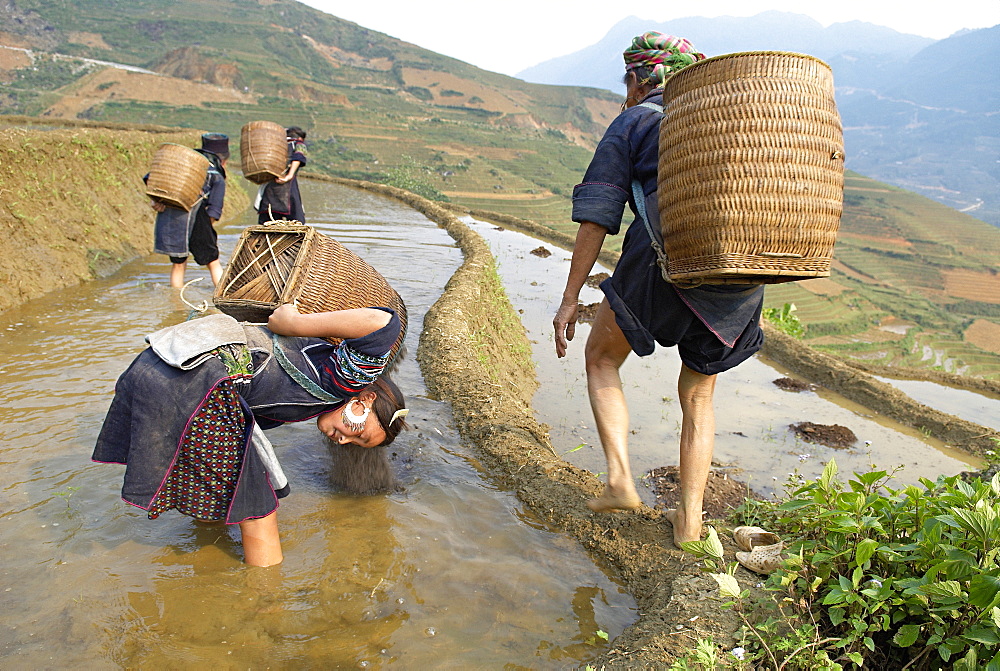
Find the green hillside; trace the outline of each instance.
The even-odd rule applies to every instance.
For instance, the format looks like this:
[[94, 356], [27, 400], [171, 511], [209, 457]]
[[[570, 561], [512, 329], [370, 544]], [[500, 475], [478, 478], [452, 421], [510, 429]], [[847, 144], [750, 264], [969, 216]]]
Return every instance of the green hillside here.
[[[205, 0], [114, 2], [94, 0], [66, 3], [22, 0], [6, 8], [8, 32], [0, 31], [0, 45], [33, 49], [32, 60], [15, 51], [0, 61], [0, 80], [8, 84], [0, 97], [0, 113], [216, 129], [236, 137], [245, 122], [264, 118], [308, 129], [313, 170], [332, 175], [387, 181], [395, 166], [405, 166], [410, 175], [459, 203], [507, 210], [558, 225], [568, 220], [567, 190], [579, 179], [594, 145], [616, 110], [619, 99], [608, 91], [532, 84], [479, 69], [289, 1]], [[54, 54], [119, 63], [157, 73], [130, 72], [63, 58]]]

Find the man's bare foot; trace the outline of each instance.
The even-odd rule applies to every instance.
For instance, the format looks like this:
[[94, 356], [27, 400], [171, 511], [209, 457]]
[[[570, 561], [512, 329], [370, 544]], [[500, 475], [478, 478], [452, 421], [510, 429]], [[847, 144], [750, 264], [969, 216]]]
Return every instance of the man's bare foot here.
[[601, 496], [587, 501], [588, 508], [595, 512], [609, 512], [633, 510], [641, 506], [642, 502], [638, 495], [633, 492], [620, 496], [613, 495], [606, 487]]
[[664, 512], [664, 516], [671, 525], [673, 530], [673, 540], [676, 547], [682, 550], [681, 543], [692, 541], [697, 541], [701, 539], [702, 522], [700, 516], [692, 525], [686, 518], [686, 517], [680, 509], [670, 509]]

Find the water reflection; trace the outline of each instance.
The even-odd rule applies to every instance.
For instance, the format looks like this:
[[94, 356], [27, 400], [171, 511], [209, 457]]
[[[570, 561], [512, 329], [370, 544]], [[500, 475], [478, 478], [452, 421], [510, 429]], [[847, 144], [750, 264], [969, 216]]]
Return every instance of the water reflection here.
[[1000, 399], [987, 394], [952, 387], [927, 381], [899, 379], [875, 376], [881, 381], [892, 385], [908, 395], [916, 401], [941, 411], [980, 425], [986, 427], [1000, 430]]
[[[379, 268], [403, 296], [410, 310], [409, 352], [396, 379], [409, 399], [415, 428], [394, 443], [395, 462], [406, 490], [387, 497], [350, 497], [330, 489], [328, 449], [311, 422], [284, 427], [271, 433], [293, 490], [279, 509], [286, 561], [276, 568], [259, 569], [244, 567], [234, 529], [199, 524], [173, 512], [154, 521], [119, 500], [122, 467], [90, 464], [89, 457], [119, 374], [142, 348], [143, 335], [186, 319], [191, 312], [165, 283], [170, 264], [162, 257], [141, 258], [110, 278], [55, 293], [0, 315], [0, 465], [0, 588], [5, 608], [0, 613], [0, 655], [10, 668], [265, 667], [399, 666], [405, 668], [522, 666], [556, 668], [585, 661], [607, 648], [597, 629], [616, 635], [636, 618], [634, 604], [574, 543], [531, 516], [510, 493], [495, 488], [476, 470], [473, 452], [457, 437], [448, 406], [429, 397], [414, 359], [422, 318], [462, 259], [451, 238], [422, 216], [395, 202], [334, 185], [305, 182], [303, 188], [312, 221]], [[185, 292], [192, 304], [210, 298], [211, 288], [203, 268], [188, 270], [207, 279]], [[219, 240], [225, 254], [233, 248], [242, 226], [225, 227]]]

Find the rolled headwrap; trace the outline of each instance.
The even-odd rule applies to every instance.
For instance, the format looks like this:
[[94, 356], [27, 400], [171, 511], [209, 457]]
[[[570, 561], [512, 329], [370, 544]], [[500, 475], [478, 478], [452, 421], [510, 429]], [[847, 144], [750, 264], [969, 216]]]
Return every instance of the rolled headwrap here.
[[688, 40], [671, 35], [665, 35], [655, 31], [648, 31], [634, 38], [630, 47], [623, 52], [626, 71], [639, 67], [646, 67], [651, 70], [650, 80], [660, 86], [668, 77], [683, 68], [706, 58], [704, 54], [697, 52]]

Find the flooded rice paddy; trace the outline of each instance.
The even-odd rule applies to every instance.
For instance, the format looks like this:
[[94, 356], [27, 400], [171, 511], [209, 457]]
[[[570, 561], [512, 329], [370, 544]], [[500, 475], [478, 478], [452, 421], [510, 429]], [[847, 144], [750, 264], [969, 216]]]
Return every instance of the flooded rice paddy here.
[[[823, 388], [800, 392], [782, 391], [772, 381], [793, 374], [758, 355], [718, 378], [716, 393], [716, 445], [714, 462], [764, 496], [780, 492], [788, 477], [816, 477], [829, 459], [835, 459], [842, 473], [869, 470], [872, 464], [888, 470], [900, 467], [896, 480], [909, 483], [924, 477], [958, 473], [980, 462], [912, 429], [878, 415]], [[573, 464], [598, 474], [606, 468], [587, 398], [583, 352], [590, 325], [580, 323], [566, 359], [556, 359], [551, 322], [563, 291], [571, 254], [555, 246], [466, 217], [465, 221], [489, 242], [512, 304], [519, 310], [532, 344], [540, 386], [533, 403], [539, 421], [549, 424], [555, 449]], [[681, 364], [675, 350], [659, 348], [651, 357], [630, 356], [622, 367], [622, 377], [631, 420], [630, 450], [634, 477], [640, 478], [652, 468], [677, 464], [681, 414], [675, 386]], [[855, 447], [836, 449], [802, 441], [788, 427], [803, 421], [848, 427], [859, 437]], [[600, 290], [584, 286], [580, 303], [597, 303], [604, 297]], [[651, 489], [638, 487], [647, 504], [655, 503]], [[541, 246], [552, 255], [531, 253]]]
[[[636, 617], [633, 601], [571, 540], [550, 530], [478, 470], [472, 450], [457, 437], [447, 404], [429, 399], [414, 358], [422, 317], [462, 259], [449, 236], [419, 214], [392, 201], [336, 186], [308, 183], [303, 186], [310, 222], [374, 264], [405, 298], [411, 315], [407, 357], [396, 379], [408, 397], [414, 431], [403, 434], [392, 447], [405, 492], [389, 496], [355, 497], [334, 492], [328, 484], [330, 456], [312, 421], [269, 431], [293, 488], [279, 508], [285, 561], [269, 569], [244, 567], [236, 529], [199, 524], [173, 511], [154, 521], [119, 499], [123, 466], [91, 464], [90, 455], [117, 377], [142, 347], [144, 334], [187, 319], [190, 311], [166, 284], [167, 259], [153, 255], [130, 264], [113, 277], [49, 295], [1, 315], [0, 500], [0, 656], [6, 668], [479, 668], [576, 666], [597, 654]], [[187, 275], [206, 277], [184, 294], [194, 304], [211, 297], [205, 271], [191, 267]], [[224, 254], [231, 250], [242, 227], [234, 225], [221, 231]]]
[[[189, 318], [191, 311], [166, 284], [167, 259], [153, 256], [135, 261], [110, 278], [55, 293], [0, 315], [0, 473], [0, 590], [0, 657], [7, 668], [239, 668], [566, 668], [586, 663], [638, 616], [633, 601], [571, 539], [548, 528], [478, 468], [474, 450], [458, 437], [447, 404], [429, 398], [414, 357], [422, 318], [462, 259], [450, 238], [422, 215], [389, 199], [331, 184], [303, 183], [309, 221], [378, 267], [405, 299], [410, 311], [409, 352], [396, 378], [409, 398], [414, 431], [402, 434], [391, 449], [405, 491], [388, 496], [352, 497], [331, 489], [328, 449], [311, 421], [269, 431], [293, 488], [279, 509], [285, 562], [269, 569], [244, 567], [236, 530], [198, 523], [173, 511], [154, 521], [118, 499], [123, 467], [93, 464], [88, 460], [117, 377], [140, 350], [144, 334]], [[843, 471], [902, 465], [901, 481], [965, 470], [968, 458], [823, 391], [783, 392], [770, 381], [787, 373], [757, 357], [719, 379], [716, 460], [763, 493], [775, 491], [790, 472], [813, 476], [834, 457]], [[582, 324], [567, 360], [555, 359], [550, 322], [562, 290], [569, 253], [550, 246], [548, 259], [532, 255], [539, 241], [468, 219], [494, 249], [505, 285], [529, 332], [541, 385], [534, 402], [539, 419], [552, 428], [553, 445], [570, 462], [599, 474], [605, 468], [586, 398], [582, 354], [588, 328]], [[637, 477], [654, 467], [675, 464], [680, 415], [676, 400], [677, 353], [664, 350], [647, 359], [630, 358], [623, 373], [631, 406], [633, 469]], [[843, 451], [800, 442], [786, 427], [798, 421], [848, 425], [859, 437], [858, 447]], [[188, 275], [206, 278], [184, 294], [192, 304], [211, 298], [206, 273], [191, 266]], [[248, 219], [221, 230], [224, 256], [232, 247]], [[583, 302], [601, 300], [596, 289]]]

